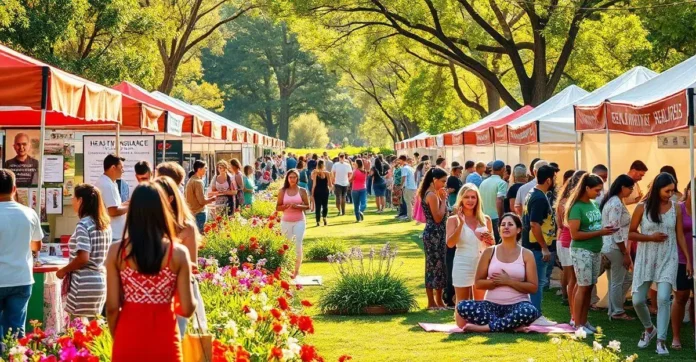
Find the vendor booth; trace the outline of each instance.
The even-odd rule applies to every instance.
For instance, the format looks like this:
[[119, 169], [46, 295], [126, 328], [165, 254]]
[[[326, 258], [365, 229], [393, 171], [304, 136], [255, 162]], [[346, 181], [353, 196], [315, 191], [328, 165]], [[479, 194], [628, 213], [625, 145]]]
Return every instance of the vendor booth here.
[[495, 111], [483, 118], [467, 126], [454, 131], [442, 134], [443, 144], [445, 148], [445, 156], [448, 162], [456, 161], [463, 165], [468, 160], [477, 160], [477, 149], [475, 146], [475, 135], [469, 131], [473, 129], [489, 122], [492, 120], [501, 118], [514, 113], [509, 107], [505, 106]]
[[506, 125], [533, 110], [533, 106], [524, 106], [518, 110], [501, 118], [493, 119], [477, 127], [472, 128], [469, 132], [474, 134], [476, 158], [474, 160], [489, 162], [491, 160], [502, 160], [509, 165], [514, 165], [520, 162], [519, 151], [519, 147], [510, 145], [508, 141], [508, 135]]

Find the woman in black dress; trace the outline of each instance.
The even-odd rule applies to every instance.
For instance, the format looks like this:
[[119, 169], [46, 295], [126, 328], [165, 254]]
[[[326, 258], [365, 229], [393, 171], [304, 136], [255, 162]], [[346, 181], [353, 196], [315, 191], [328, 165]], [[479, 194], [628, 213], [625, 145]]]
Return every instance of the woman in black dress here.
[[312, 195], [314, 199], [315, 207], [315, 213], [317, 226], [320, 226], [320, 217], [322, 217], [324, 225], [328, 225], [326, 219], [328, 211], [328, 206], [329, 192], [333, 185], [332, 174], [325, 170], [325, 165], [324, 160], [318, 160], [317, 167], [312, 173], [311, 177], [312, 191]]
[[447, 309], [442, 299], [443, 289], [447, 287], [446, 246], [446, 226], [447, 204], [447, 193], [445, 188], [448, 175], [445, 170], [437, 167], [428, 170], [424, 177], [417, 194], [421, 199], [421, 206], [426, 219], [426, 225], [422, 236], [426, 261], [425, 274], [425, 284], [429, 310], [440, 310]]

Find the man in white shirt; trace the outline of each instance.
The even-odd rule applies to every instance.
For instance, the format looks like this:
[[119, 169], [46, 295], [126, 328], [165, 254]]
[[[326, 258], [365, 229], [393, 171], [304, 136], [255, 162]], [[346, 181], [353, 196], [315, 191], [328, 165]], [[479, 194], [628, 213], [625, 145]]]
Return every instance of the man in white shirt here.
[[352, 175], [352, 168], [349, 162], [346, 163], [345, 156], [342, 152], [339, 156], [339, 161], [333, 165], [331, 173], [332, 173], [334, 181], [334, 190], [336, 202], [336, 206], [339, 211], [339, 215], [345, 215], [345, 208], [347, 192], [350, 178]]
[[515, 212], [520, 216], [522, 216], [523, 210], [523, 206], [526, 199], [527, 194], [537, 186], [536, 173], [542, 166], [547, 166], [550, 164], [544, 160], [538, 160], [531, 165], [531, 171], [530, 171], [535, 178], [530, 181], [519, 188], [515, 200]]
[[600, 205], [606, 193], [610, 186], [610, 184], [608, 181], [608, 171], [607, 167], [602, 164], [599, 164], [593, 167], [592, 172], [597, 175], [603, 180], [604, 184], [603, 188], [599, 195], [596, 197], [595, 201], [597, 205]]
[[26, 321], [28, 304], [34, 283], [33, 274], [33, 262], [32, 251], [38, 252], [41, 248], [41, 241], [43, 237], [40, 220], [35, 211], [15, 201], [16, 187], [16, 179], [14, 173], [7, 169], [0, 169], [0, 313], [0, 336], [5, 336], [11, 328], [13, 334], [23, 337]]
[[640, 187], [639, 183], [643, 178], [648, 170], [648, 169], [644, 162], [637, 160], [631, 164], [629, 171], [627, 175], [632, 178], [635, 182], [634, 188], [631, 194], [626, 198], [624, 200], [625, 205], [628, 206], [639, 203], [643, 199], [644, 195]]
[[126, 214], [128, 210], [128, 202], [122, 202], [118, 187], [116, 181], [122, 177], [124, 164], [125, 159], [111, 154], [105, 157], [103, 164], [104, 174], [100, 176], [94, 184], [100, 191], [104, 205], [111, 220], [112, 236], [112, 242], [116, 242], [122, 240], [126, 219]]
[[402, 179], [404, 202], [405, 200], [407, 211], [407, 216], [401, 220], [408, 221], [413, 220], [413, 210], [417, 187], [415, 180], [415, 171], [412, 166], [413, 159], [405, 157], [403, 154], [399, 159], [402, 166], [401, 173]]

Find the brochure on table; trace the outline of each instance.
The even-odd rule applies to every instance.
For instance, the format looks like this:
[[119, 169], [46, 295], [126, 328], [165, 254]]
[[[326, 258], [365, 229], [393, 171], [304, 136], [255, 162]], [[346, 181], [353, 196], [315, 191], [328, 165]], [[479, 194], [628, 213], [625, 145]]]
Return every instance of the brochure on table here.
[[[155, 164], [155, 136], [137, 135], [135, 136], [120, 136], [120, 157], [125, 158], [123, 180], [128, 184], [131, 194], [138, 183], [134, 171], [134, 165], [140, 161], [148, 161], [151, 165]], [[110, 154], [115, 154], [115, 147], [116, 141], [114, 135], [84, 135], [83, 140], [84, 164], [84, 179], [86, 183], [94, 184], [100, 176], [104, 173], [103, 162], [106, 156]]]

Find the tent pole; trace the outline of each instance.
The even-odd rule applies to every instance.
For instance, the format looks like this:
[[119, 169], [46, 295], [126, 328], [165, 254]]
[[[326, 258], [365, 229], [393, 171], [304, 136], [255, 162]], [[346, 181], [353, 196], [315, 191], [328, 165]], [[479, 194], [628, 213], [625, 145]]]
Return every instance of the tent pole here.
[[[695, 195], [696, 186], [694, 183], [694, 150], [694, 126], [690, 125], [689, 129], [690, 149], [690, 189], [691, 207], [690, 214], [691, 212], [692, 225], [696, 225], [696, 204], [696, 193]], [[692, 245], [696, 245], [696, 230], [692, 230]], [[696, 304], [692, 303], [691, 309], [692, 308], [696, 311]], [[693, 263], [691, 264], [696, 266], [696, 259], [690, 261]], [[692, 278], [695, 288], [696, 286], [696, 278]], [[695, 342], [696, 340], [696, 334], [695, 335]], [[696, 327], [694, 332], [696, 333]]]
[[575, 145], [574, 149], [575, 153], [575, 169], [578, 170], [580, 169], [579, 164], [579, 154], [578, 137], [578, 133], [576, 132], [574, 136]]
[[115, 153], [117, 157], [120, 157], [120, 123], [116, 125], [116, 138]]
[[611, 157], [610, 136], [610, 132], [607, 124], [606, 126], [606, 137], [607, 157], [607, 167], [608, 171], [607, 173], [608, 179], [607, 179], [610, 184], [612, 179], [611, 166]]
[[193, 131], [190, 135], [190, 139], [189, 166], [189, 171], [193, 170], [193, 161], [194, 163], [193, 156]]
[[167, 140], [166, 136], [167, 134], [165, 129], [163, 141], [162, 156], [162, 161], [163, 163], [166, 162], [166, 157], [165, 159]]
[[537, 141], [537, 155], [538, 153], [537, 157], [540, 158], [541, 158], [541, 146], [539, 141]]
[[493, 156], [494, 161], [497, 160], [497, 149], [495, 141], [493, 143], [494, 158]]
[[[35, 209], [41, 223], [41, 191], [43, 186], [44, 174], [43, 170], [44, 166], [44, 162], [43, 157], [45, 149], [46, 125], [47, 104], [48, 92], [48, 88], [49, 68], [45, 66], [46, 67], [42, 67], [42, 97], [41, 102], [40, 129], [39, 152], [38, 158], [39, 162], [37, 183], [37, 202]], [[31, 199], [27, 202], [31, 205]]]

